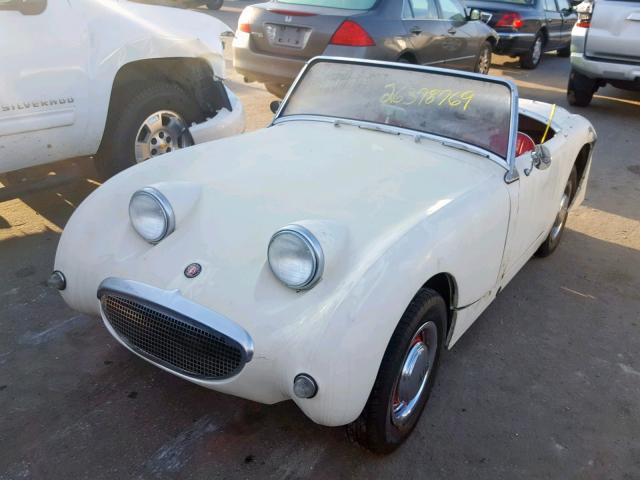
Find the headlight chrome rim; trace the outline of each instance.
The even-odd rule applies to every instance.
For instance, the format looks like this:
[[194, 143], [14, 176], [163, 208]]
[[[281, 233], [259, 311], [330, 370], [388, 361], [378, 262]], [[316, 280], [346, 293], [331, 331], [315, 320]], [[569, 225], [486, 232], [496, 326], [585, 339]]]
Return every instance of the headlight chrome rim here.
[[[175, 214], [172, 206], [164, 194], [154, 187], [147, 186], [135, 192], [132, 196], [129, 203], [129, 216], [133, 227], [137, 234], [147, 242], [155, 245], [172, 233], [175, 229]], [[164, 227], [162, 233], [156, 237], [152, 238], [147, 238], [139, 231], [134, 222], [131, 213], [133, 203], [136, 198], [143, 195], [149, 197], [158, 204], [163, 215], [164, 219]]]
[[[312, 232], [300, 225], [296, 224], [290, 224], [280, 229], [271, 236], [267, 251], [267, 256], [269, 267], [276, 278], [283, 284], [289, 288], [299, 291], [310, 289], [317, 284], [322, 277], [325, 263], [324, 254], [320, 243]], [[312, 273], [306, 281], [298, 284], [292, 284], [285, 281], [276, 273], [269, 259], [269, 252], [273, 243], [279, 236], [285, 234], [293, 234], [302, 240], [313, 254], [313, 269]]]

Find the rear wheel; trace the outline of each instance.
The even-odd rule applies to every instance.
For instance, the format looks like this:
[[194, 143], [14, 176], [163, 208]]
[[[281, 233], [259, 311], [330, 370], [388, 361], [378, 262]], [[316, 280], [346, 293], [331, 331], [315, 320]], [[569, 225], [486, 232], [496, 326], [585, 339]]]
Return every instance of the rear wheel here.
[[96, 168], [100, 177], [104, 180], [129, 167], [153, 157], [192, 145], [192, 140], [188, 127], [191, 123], [201, 121], [203, 116], [195, 101], [176, 84], [161, 82], [144, 87], [135, 94], [122, 96], [110, 107], [109, 115], [100, 150], [96, 156]]
[[542, 34], [538, 32], [535, 37], [533, 42], [528, 52], [520, 56], [520, 64], [521, 68], [528, 69], [535, 69], [540, 62], [542, 57], [544, 46], [544, 38]]
[[370, 450], [379, 453], [388, 453], [396, 449], [410, 434], [416, 425], [426, 404], [435, 380], [441, 351], [444, 341], [447, 314], [445, 302], [435, 290], [423, 288], [414, 297], [397, 326], [385, 352], [376, 380], [366, 406], [358, 419], [347, 427], [347, 433], [351, 438]]
[[290, 85], [284, 84], [267, 83], [265, 86], [266, 90], [273, 95], [281, 99], [284, 98], [290, 87]]
[[490, 42], [485, 41], [481, 47], [475, 69], [475, 72], [483, 74], [488, 74], [489, 70], [491, 66], [492, 50], [492, 46]]
[[596, 90], [596, 81], [579, 73], [572, 70], [569, 77], [567, 92], [567, 98], [570, 105], [581, 107], [585, 107], [589, 105]]
[[558, 212], [548, 236], [536, 252], [535, 255], [539, 257], [545, 257], [553, 253], [559, 244], [563, 234], [570, 204], [577, 187], [577, 172], [574, 165], [571, 172], [563, 193], [560, 203]]

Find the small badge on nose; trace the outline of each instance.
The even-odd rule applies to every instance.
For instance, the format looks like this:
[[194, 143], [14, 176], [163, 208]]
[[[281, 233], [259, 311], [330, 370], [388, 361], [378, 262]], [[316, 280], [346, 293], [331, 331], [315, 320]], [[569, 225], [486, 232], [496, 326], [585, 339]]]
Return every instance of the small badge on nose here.
[[202, 266], [198, 263], [191, 263], [186, 267], [184, 271], [184, 275], [188, 278], [194, 278], [198, 276], [201, 272], [202, 270]]

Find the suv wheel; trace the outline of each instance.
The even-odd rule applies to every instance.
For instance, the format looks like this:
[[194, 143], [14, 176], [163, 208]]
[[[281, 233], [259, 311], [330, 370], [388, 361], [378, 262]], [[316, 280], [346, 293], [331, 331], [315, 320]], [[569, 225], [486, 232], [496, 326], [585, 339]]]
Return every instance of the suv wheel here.
[[528, 69], [535, 69], [541, 61], [542, 55], [544, 51], [544, 45], [545, 43], [543, 35], [539, 32], [538, 32], [535, 37], [533, 42], [528, 52], [521, 56], [520, 57], [520, 64], [521, 68]]
[[569, 77], [567, 92], [567, 98], [570, 105], [581, 107], [585, 107], [589, 105], [597, 88], [595, 80], [585, 76], [578, 72], [572, 70]]
[[110, 108], [106, 126], [99, 152], [96, 156], [96, 167], [99, 177], [104, 180], [129, 167], [153, 157], [192, 145], [193, 141], [187, 127], [195, 122], [201, 121], [204, 117], [196, 103], [179, 85], [171, 83], [159, 82], [143, 88], [132, 95], [126, 95], [114, 101]]

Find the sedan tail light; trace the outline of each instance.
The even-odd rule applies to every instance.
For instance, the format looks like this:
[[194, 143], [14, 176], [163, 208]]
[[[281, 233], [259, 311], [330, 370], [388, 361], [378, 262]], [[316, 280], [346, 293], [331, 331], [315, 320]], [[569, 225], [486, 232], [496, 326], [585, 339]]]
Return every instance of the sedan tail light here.
[[240, 23], [238, 27], [239, 31], [247, 33], [251, 33], [251, 25], [247, 23]]
[[516, 12], [505, 12], [497, 21], [495, 25], [497, 27], [511, 27], [517, 29], [523, 26], [523, 21], [521, 15]]
[[338, 28], [333, 35], [330, 41], [330, 44], [348, 46], [374, 46], [375, 43], [366, 30], [357, 23], [351, 20], [345, 20]]
[[577, 28], [578, 27], [584, 28], [588, 28], [592, 25], [590, 23], [591, 21], [591, 16], [592, 16], [591, 12], [578, 12], [578, 19], [576, 23]]

